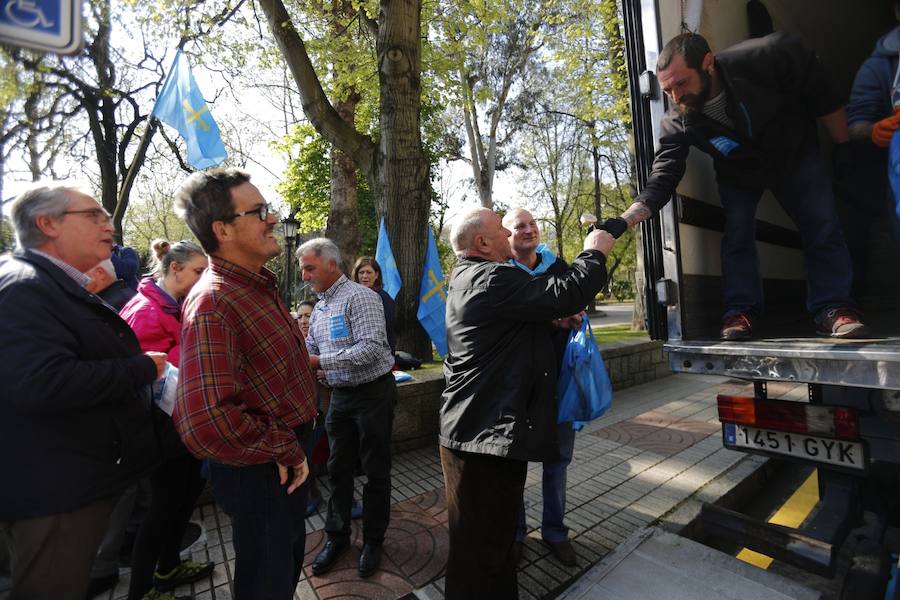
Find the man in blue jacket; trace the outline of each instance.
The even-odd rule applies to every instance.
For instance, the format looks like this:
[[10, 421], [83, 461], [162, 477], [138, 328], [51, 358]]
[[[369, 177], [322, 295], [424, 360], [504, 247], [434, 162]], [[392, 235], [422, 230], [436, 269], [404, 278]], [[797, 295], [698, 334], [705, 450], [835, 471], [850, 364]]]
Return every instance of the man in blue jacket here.
[[447, 297], [446, 320], [449, 352], [444, 364], [446, 387], [440, 412], [440, 453], [445, 482], [449, 524], [449, 550], [444, 591], [446, 600], [506, 600], [518, 597], [514, 548], [518, 512], [521, 502], [528, 461], [558, 461], [556, 383], [558, 362], [552, 349], [553, 319], [564, 318], [582, 309], [606, 283], [605, 259], [615, 240], [607, 231], [592, 231], [571, 267], [559, 276], [544, 274], [535, 277], [506, 262], [512, 255], [508, 241], [510, 231], [502, 226], [499, 216], [484, 207], [466, 211], [451, 230], [451, 242], [459, 260], [451, 275]]
[[161, 374], [167, 355], [155, 352], [142, 353], [133, 331], [108, 304], [84, 288], [90, 280], [83, 273], [110, 256], [114, 234], [110, 216], [93, 198], [67, 186], [44, 185], [25, 192], [12, 205], [11, 214], [20, 250], [0, 258], [0, 454], [5, 457], [0, 463], [0, 522], [10, 545], [13, 598], [43, 598], [84, 600], [92, 562], [117, 495], [147, 472], [157, 462], [159, 453], [152, 423], [149, 385]]
[[[860, 289], [865, 281], [868, 245], [873, 227], [881, 223], [886, 223], [896, 246], [900, 250], [900, 218], [896, 209], [897, 203], [888, 181], [888, 148], [895, 133], [900, 126], [900, 86], [898, 78], [898, 57], [900, 53], [900, 25], [879, 39], [872, 54], [860, 67], [856, 75], [847, 107], [849, 131], [854, 151], [851, 164], [847, 164], [846, 173], [841, 173], [849, 184], [841, 187], [848, 195], [852, 208], [845, 217], [848, 242], [853, 260], [855, 288]], [[900, 21], [900, 0], [894, 0], [894, 16]]]
[[[572, 422], [558, 423], [559, 460], [545, 460], [542, 464], [542, 504], [541, 537], [551, 550], [552, 554], [566, 567], [576, 566], [576, 554], [568, 538], [568, 529], [564, 523], [566, 500], [567, 469], [573, 457], [575, 434]], [[535, 277], [545, 273], [561, 276], [570, 268], [565, 261], [555, 255], [541, 240], [540, 230], [532, 214], [523, 208], [511, 208], [503, 218], [503, 226], [510, 230], [509, 244], [513, 255], [512, 264]], [[581, 323], [580, 309], [575, 315], [553, 321], [552, 345], [552, 350], [557, 366], [561, 364], [569, 336], [570, 329], [579, 327]], [[527, 529], [524, 500], [519, 512], [515, 551], [518, 563]]]
[[721, 248], [724, 312], [721, 337], [726, 340], [750, 339], [753, 319], [763, 311], [763, 294], [755, 238], [755, 214], [762, 192], [769, 188], [800, 230], [807, 287], [806, 306], [814, 318], [817, 335], [845, 338], [864, 337], [868, 332], [851, 297], [852, 270], [849, 255], [835, 207], [830, 177], [818, 149], [816, 121], [822, 124], [837, 145], [849, 141], [845, 111], [816, 55], [793, 37], [779, 32], [743, 42], [713, 55], [704, 37], [690, 32], [672, 39], [660, 54], [657, 65], [658, 84], [673, 104], [661, 122], [660, 143], [646, 187], [622, 216], [609, 220], [605, 225], [614, 235], [649, 218], [670, 200], [686, 169], [686, 161], [691, 145], [712, 156], [725, 220]]

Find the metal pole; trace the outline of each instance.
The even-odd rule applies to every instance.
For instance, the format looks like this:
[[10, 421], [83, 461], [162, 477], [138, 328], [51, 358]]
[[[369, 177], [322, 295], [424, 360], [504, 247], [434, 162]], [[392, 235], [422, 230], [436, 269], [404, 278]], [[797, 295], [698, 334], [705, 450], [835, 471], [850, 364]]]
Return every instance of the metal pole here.
[[285, 240], [285, 255], [284, 278], [284, 283], [282, 291], [283, 300], [289, 311], [292, 305], [292, 285], [293, 281], [292, 274], [292, 268], [293, 264], [292, 255], [292, 247], [293, 241], [290, 237]]

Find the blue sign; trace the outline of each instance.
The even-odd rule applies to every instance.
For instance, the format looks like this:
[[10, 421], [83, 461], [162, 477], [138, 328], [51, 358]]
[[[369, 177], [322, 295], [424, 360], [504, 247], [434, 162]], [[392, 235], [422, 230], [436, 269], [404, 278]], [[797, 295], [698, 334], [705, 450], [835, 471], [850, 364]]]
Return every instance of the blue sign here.
[[82, 0], [0, 0], [0, 43], [61, 54], [75, 54], [82, 48], [82, 25], [81, 8]]

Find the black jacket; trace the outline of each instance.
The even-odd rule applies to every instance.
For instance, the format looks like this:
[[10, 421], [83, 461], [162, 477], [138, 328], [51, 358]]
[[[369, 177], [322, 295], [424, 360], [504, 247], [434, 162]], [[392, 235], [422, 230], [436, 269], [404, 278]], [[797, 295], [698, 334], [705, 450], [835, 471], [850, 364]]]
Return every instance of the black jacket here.
[[77, 285], [66, 273], [46, 259], [28, 251], [0, 257], [0, 457], [0, 522], [72, 511], [101, 498], [113, 496], [150, 469], [158, 461], [158, 447], [152, 424], [148, 386], [157, 376], [153, 361], [142, 354], [137, 339], [126, 323], [97, 297]]
[[113, 307], [116, 311], [120, 311], [138, 292], [127, 286], [123, 280], [118, 279], [108, 287], [100, 291], [98, 295], [106, 302]]
[[473, 258], [461, 260], [452, 273], [448, 291], [446, 319], [449, 353], [444, 365], [446, 383], [440, 415], [440, 444], [451, 449], [531, 461], [558, 461], [556, 385], [558, 362], [553, 343], [554, 328], [549, 321], [576, 313], [592, 300], [606, 282], [605, 258], [601, 252], [587, 251], [579, 255], [562, 276], [546, 273], [535, 277], [510, 264]]
[[681, 115], [675, 106], [662, 118], [660, 143], [646, 187], [636, 199], [656, 211], [668, 202], [685, 171], [685, 162], [690, 146], [695, 146], [713, 158], [718, 184], [760, 190], [776, 186], [792, 172], [801, 154], [817, 147], [816, 119], [842, 108], [841, 100], [830, 84], [827, 72], [815, 54], [794, 37], [783, 33], [775, 33], [765, 37], [745, 41], [716, 54], [715, 63], [722, 81], [727, 100], [726, 112], [734, 125], [734, 130], [695, 110]]

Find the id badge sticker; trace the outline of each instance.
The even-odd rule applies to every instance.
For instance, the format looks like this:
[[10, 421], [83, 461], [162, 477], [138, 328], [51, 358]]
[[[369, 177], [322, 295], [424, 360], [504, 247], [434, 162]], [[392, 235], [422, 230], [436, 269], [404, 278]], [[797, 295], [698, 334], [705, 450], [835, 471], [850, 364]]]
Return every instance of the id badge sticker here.
[[346, 323], [344, 315], [336, 315], [329, 317], [329, 330], [330, 340], [339, 340], [348, 337], [349, 333], [347, 329]]
[[709, 139], [709, 141], [722, 155], [727, 156], [734, 150], [739, 147], [740, 144], [734, 140], [724, 136], [719, 136]]

